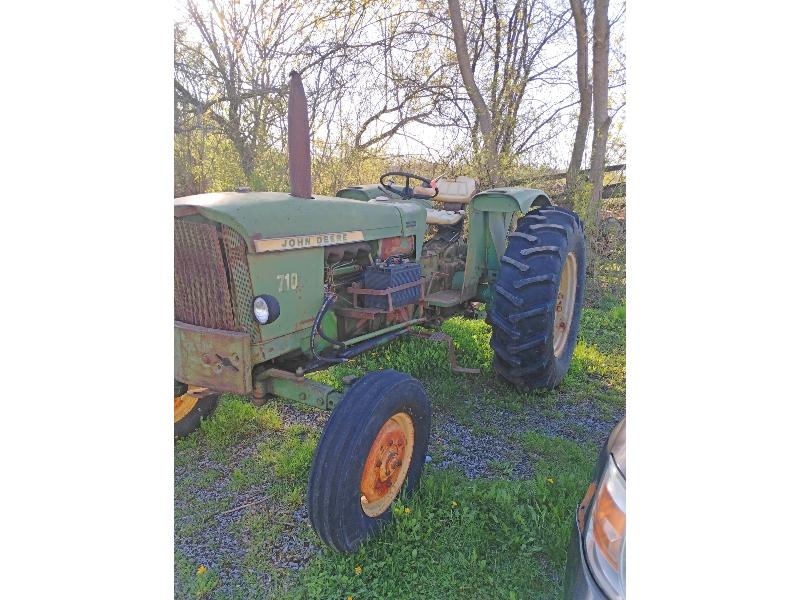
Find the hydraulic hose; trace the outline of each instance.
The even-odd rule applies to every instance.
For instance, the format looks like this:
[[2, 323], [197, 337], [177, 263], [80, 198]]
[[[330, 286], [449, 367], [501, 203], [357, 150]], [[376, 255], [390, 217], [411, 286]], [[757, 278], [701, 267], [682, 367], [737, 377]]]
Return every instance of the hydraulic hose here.
[[313, 357], [319, 360], [332, 363], [339, 363], [346, 362], [347, 358], [330, 358], [319, 355], [316, 349], [315, 342], [316, 335], [318, 334], [326, 341], [336, 348], [345, 348], [344, 344], [330, 338], [321, 331], [321, 322], [330, 307], [336, 299], [336, 294], [326, 294], [325, 298], [321, 306], [316, 315], [312, 329], [310, 341], [310, 347]]

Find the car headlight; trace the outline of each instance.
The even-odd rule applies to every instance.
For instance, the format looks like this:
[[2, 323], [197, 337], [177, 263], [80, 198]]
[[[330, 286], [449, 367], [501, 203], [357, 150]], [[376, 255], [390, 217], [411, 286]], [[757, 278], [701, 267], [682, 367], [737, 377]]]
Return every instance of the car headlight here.
[[273, 297], [268, 295], [259, 295], [253, 299], [253, 314], [256, 320], [261, 324], [267, 324], [276, 320], [280, 313], [280, 307], [277, 300]]
[[625, 598], [625, 539], [626, 523], [625, 480], [614, 462], [613, 457], [610, 457], [596, 490], [589, 514], [585, 531], [585, 550], [587, 561], [594, 577], [599, 586], [608, 597], [615, 600]]

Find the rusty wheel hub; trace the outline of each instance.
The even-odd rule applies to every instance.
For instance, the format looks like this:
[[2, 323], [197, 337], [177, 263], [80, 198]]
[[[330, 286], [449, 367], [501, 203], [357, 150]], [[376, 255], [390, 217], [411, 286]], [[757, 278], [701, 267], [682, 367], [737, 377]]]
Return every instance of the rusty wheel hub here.
[[566, 346], [569, 336], [574, 310], [577, 282], [577, 261], [574, 253], [569, 252], [562, 269], [555, 312], [553, 343], [555, 356], [560, 357]]
[[360, 488], [362, 493], [361, 501], [363, 512], [372, 518], [386, 511], [399, 492], [405, 479], [410, 465], [414, 442], [414, 428], [412, 419], [407, 413], [399, 412], [388, 419], [383, 425], [373, 441], [363, 469]]

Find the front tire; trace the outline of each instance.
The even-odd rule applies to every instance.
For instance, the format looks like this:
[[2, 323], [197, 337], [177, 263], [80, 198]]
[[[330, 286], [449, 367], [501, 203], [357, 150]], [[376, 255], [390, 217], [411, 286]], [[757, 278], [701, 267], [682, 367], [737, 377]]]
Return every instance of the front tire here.
[[576, 343], [585, 285], [585, 245], [582, 225], [576, 213], [559, 207], [549, 206], [535, 209], [519, 220], [515, 231], [509, 235], [507, 248], [501, 262], [489, 319], [493, 329], [491, 345], [495, 353], [493, 364], [496, 373], [523, 391], [541, 388], [553, 388], [561, 382], [569, 367]]
[[216, 406], [219, 395], [214, 393], [210, 393], [203, 388], [192, 388], [186, 385], [176, 382], [174, 400], [174, 438], [186, 437], [200, 426], [202, 418], [209, 415]]
[[376, 532], [391, 519], [391, 504], [405, 485], [405, 493], [410, 494], [417, 486], [425, 461], [431, 426], [431, 407], [422, 385], [410, 375], [391, 370], [368, 373], [351, 386], [339, 404], [335, 407], [319, 441], [312, 464], [308, 492], [308, 507], [312, 526], [325, 544], [338, 551], [348, 553], [356, 551], [362, 542]]

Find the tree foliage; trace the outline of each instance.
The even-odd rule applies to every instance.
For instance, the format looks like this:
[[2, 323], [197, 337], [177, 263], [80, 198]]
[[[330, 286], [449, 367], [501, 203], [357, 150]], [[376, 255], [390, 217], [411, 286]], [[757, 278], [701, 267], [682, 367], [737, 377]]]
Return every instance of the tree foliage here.
[[[588, 45], [597, 43], [587, 21], [594, 18], [594, 3], [584, 0], [420, 0], [398, 3], [387, 0], [324, 0], [312, 4], [294, 0], [182, 0], [175, 28], [175, 195], [230, 189], [243, 184], [255, 189], [286, 190], [286, 110], [289, 70], [301, 72], [308, 97], [312, 136], [314, 190], [318, 193], [333, 193], [342, 186], [376, 179], [381, 171], [413, 165], [425, 174], [470, 174], [485, 187], [519, 182], [536, 183], [537, 172], [585, 168], [585, 141], [593, 94], [586, 91], [598, 77], [588, 69]], [[625, 5], [612, 4], [610, 58], [607, 64], [609, 123], [624, 103], [624, 54], [621, 30], [615, 28]], [[623, 137], [611, 126], [611, 151], [624, 154]]]

